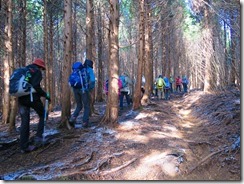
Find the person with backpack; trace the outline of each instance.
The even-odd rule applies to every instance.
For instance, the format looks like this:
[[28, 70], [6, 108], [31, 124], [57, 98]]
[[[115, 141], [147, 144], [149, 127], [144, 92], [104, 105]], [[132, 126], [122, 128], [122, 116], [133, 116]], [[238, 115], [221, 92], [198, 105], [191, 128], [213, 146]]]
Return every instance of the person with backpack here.
[[165, 100], [169, 100], [170, 98], [169, 91], [170, 93], [170, 83], [169, 79], [165, 76], [163, 79], [164, 81], [164, 85], [165, 83], [164, 88], [164, 92]]
[[170, 85], [170, 92], [173, 93], [173, 83], [175, 82], [173, 77], [171, 75], [169, 79]]
[[159, 98], [157, 99], [162, 99], [163, 97], [163, 91], [165, 84], [164, 80], [163, 79], [162, 75], [159, 75], [159, 76], [156, 81], [157, 92], [159, 93], [157, 97]]
[[[104, 84], [104, 90], [107, 97], [109, 90], [109, 79], [107, 79]], [[118, 93], [120, 97], [121, 91], [120, 91], [122, 87], [122, 82], [119, 78], [118, 81], [118, 87], [119, 85]]]
[[131, 99], [129, 95], [130, 93], [130, 87], [132, 84], [132, 82], [127, 73], [122, 74], [120, 77], [119, 77], [122, 82], [121, 94], [120, 95], [120, 109], [123, 110], [123, 106], [124, 96], [126, 99], [127, 104], [129, 107], [131, 103]]
[[188, 89], [188, 84], [189, 82], [186, 76], [183, 76], [182, 81], [182, 82], [184, 93], [187, 93]]
[[[20, 137], [20, 145], [21, 153], [31, 152], [32, 151], [38, 148], [39, 145], [43, 143], [44, 121], [44, 106], [41, 100], [41, 97], [44, 97], [50, 101], [50, 95], [42, 89], [40, 84], [42, 79], [42, 71], [46, 69], [45, 64], [45, 63], [42, 59], [39, 58], [35, 59], [33, 63], [25, 67], [28, 69], [28, 81], [36, 91], [32, 94], [30, 94], [18, 97], [19, 108], [20, 118], [21, 116]], [[34, 145], [29, 144], [30, 118], [30, 108], [34, 109], [38, 115], [39, 117], [39, 121], [36, 134], [34, 138]], [[32, 98], [30, 98], [30, 95], [32, 95]]]
[[176, 91], [181, 92], [182, 78], [181, 80], [180, 76], [178, 76], [175, 81], [176, 81]]
[[87, 128], [89, 124], [90, 104], [90, 95], [89, 93], [94, 89], [95, 85], [95, 75], [93, 69], [93, 61], [86, 59], [84, 63], [84, 65], [79, 61], [75, 62], [72, 66], [72, 70], [73, 70], [69, 78], [69, 83], [72, 88], [73, 92], [75, 98], [76, 106], [75, 110], [69, 120], [70, 125], [74, 127], [75, 127], [76, 120], [79, 114], [83, 107], [84, 105], [83, 122], [83, 128]]

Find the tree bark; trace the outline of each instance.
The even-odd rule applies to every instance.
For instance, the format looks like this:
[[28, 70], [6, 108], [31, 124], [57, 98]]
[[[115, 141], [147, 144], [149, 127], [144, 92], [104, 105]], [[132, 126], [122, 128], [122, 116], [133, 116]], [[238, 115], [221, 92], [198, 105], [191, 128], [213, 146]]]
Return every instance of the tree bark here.
[[12, 46], [12, 0], [7, 0], [6, 3], [6, 14], [5, 33], [6, 37], [5, 42], [5, 53], [3, 62], [4, 64], [4, 82], [3, 101], [2, 99], [3, 105], [3, 111], [2, 122], [5, 124], [9, 123], [10, 113], [10, 104], [9, 87], [10, 69], [10, 64], [13, 60], [12, 53], [13, 55]]
[[72, 41], [72, 0], [65, 0], [64, 3], [64, 14], [65, 12], [64, 20], [65, 24], [64, 37], [65, 37], [64, 44], [65, 51], [64, 52], [64, 63], [63, 67], [62, 80], [66, 82], [63, 82], [62, 85], [62, 98], [61, 96], [62, 102], [62, 108], [61, 123], [61, 127], [63, 127], [65, 126], [67, 122], [71, 112], [70, 95], [70, 88], [67, 81], [68, 81], [69, 76], [71, 69], [71, 65]]
[[105, 115], [102, 122], [106, 124], [110, 124], [113, 126], [117, 125], [118, 119], [118, 87], [119, 89], [118, 82], [119, 76], [118, 72], [119, 60], [118, 36], [119, 30], [119, 5], [118, 0], [110, 0], [110, 30], [110, 38], [111, 42], [110, 47], [109, 74], [109, 85], [108, 102], [106, 110]]
[[[102, 26], [101, 9], [102, 8], [98, 7], [98, 15], [100, 16], [97, 16], [97, 23], [98, 31], [97, 29], [98, 41], [98, 72], [98, 78], [99, 80], [97, 82], [97, 95], [96, 99], [98, 102], [102, 102], [104, 100], [103, 97], [103, 93], [100, 92], [103, 91], [103, 80], [100, 80], [102, 79], [104, 79], [104, 77], [103, 73], [104, 69], [102, 61], [102, 51], [103, 53], [102, 44]], [[99, 5], [100, 7], [100, 4]]]
[[133, 110], [136, 110], [140, 108], [141, 106], [141, 92], [142, 74], [142, 67], [144, 56], [144, 21], [145, 23], [144, 16], [144, 0], [140, 0], [140, 13], [139, 30], [139, 40], [140, 38], [139, 45], [139, 58], [138, 65], [137, 76], [137, 80], [135, 88], [134, 96], [133, 101]]

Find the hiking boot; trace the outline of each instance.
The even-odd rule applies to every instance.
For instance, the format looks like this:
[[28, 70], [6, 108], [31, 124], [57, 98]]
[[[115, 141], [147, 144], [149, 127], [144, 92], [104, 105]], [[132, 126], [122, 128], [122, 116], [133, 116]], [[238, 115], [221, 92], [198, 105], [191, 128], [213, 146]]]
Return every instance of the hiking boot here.
[[77, 118], [72, 116], [69, 120], [69, 122], [70, 126], [75, 127], [76, 119]]
[[69, 122], [69, 123], [71, 127], [75, 127], [75, 122]]
[[88, 128], [88, 122], [84, 122], [83, 125], [84, 128]]
[[33, 151], [37, 149], [37, 147], [33, 145], [29, 145], [26, 149], [21, 149], [21, 153], [28, 153]]
[[37, 147], [41, 147], [44, 143], [43, 138], [39, 137], [35, 137], [34, 140], [34, 145]]
[[71, 116], [69, 120], [69, 122], [74, 124], [76, 121], [76, 117]]

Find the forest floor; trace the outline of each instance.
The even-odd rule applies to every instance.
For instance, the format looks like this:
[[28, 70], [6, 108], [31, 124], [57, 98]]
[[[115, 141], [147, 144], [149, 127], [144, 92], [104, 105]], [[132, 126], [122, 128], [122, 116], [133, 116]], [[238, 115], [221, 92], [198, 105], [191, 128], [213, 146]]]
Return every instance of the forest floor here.
[[[174, 93], [169, 101], [153, 98], [150, 104], [138, 111], [132, 111], [131, 107], [120, 112], [119, 123], [116, 128], [105, 127], [100, 121], [105, 110], [105, 103], [95, 103], [95, 109], [100, 115], [91, 116], [91, 126], [85, 129], [79, 124], [69, 130], [57, 129], [60, 119], [60, 111], [50, 112], [45, 131], [47, 144], [33, 152], [21, 154], [18, 146], [19, 136], [18, 132], [8, 134], [6, 125], [1, 125], [0, 132], [0, 176], [2, 180], [125, 180], [237, 180], [241, 180], [241, 157], [240, 138], [241, 132], [240, 91], [233, 89], [205, 95], [202, 91], [194, 90], [186, 94]], [[38, 118], [36, 114], [32, 111], [31, 120], [31, 136], [34, 135]], [[20, 118], [17, 116], [17, 128], [20, 124]], [[82, 112], [77, 121], [81, 120]]]

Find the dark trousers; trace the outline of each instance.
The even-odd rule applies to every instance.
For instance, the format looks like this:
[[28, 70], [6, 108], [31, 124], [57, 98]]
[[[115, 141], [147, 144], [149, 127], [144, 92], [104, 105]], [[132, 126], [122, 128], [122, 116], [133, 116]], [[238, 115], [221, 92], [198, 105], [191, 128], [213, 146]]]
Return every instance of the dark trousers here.
[[77, 117], [82, 109], [84, 105], [83, 121], [84, 123], [86, 123], [84, 122], [89, 123], [90, 104], [90, 96], [88, 91], [86, 91], [83, 93], [84, 92], [80, 89], [73, 88], [73, 91], [76, 103], [76, 108], [73, 114], [73, 117]]
[[171, 97], [169, 95], [170, 89], [171, 88], [166, 88], [165, 90], [164, 88], [164, 95], [166, 100], [167, 100]]
[[159, 89], [155, 88], [155, 96], [159, 97], [158, 96], [158, 90]]
[[[181, 85], [176, 85], [176, 91], [180, 92], [181, 92]], [[180, 91], [178, 91], [178, 90], [179, 90]]]
[[20, 148], [22, 149], [26, 149], [28, 146], [29, 142], [29, 138], [30, 132], [29, 134], [30, 128], [30, 108], [32, 108], [35, 110], [39, 117], [39, 121], [37, 130], [36, 135], [36, 137], [42, 138], [43, 133], [44, 129], [44, 108], [43, 104], [40, 99], [38, 99], [32, 102], [28, 101], [24, 102], [19, 102], [19, 111], [21, 118], [20, 137]]
[[173, 93], [173, 83], [170, 83], [170, 92]]
[[183, 85], [183, 89], [186, 94], [187, 92], [187, 88], [188, 88], [186, 83], [182, 83]]
[[124, 96], [126, 97], [126, 101], [128, 106], [130, 105], [130, 98], [128, 94], [128, 92], [121, 91], [120, 98], [119, 96], [120, 100], [120, 108], [123, 108], [123, 104]]

